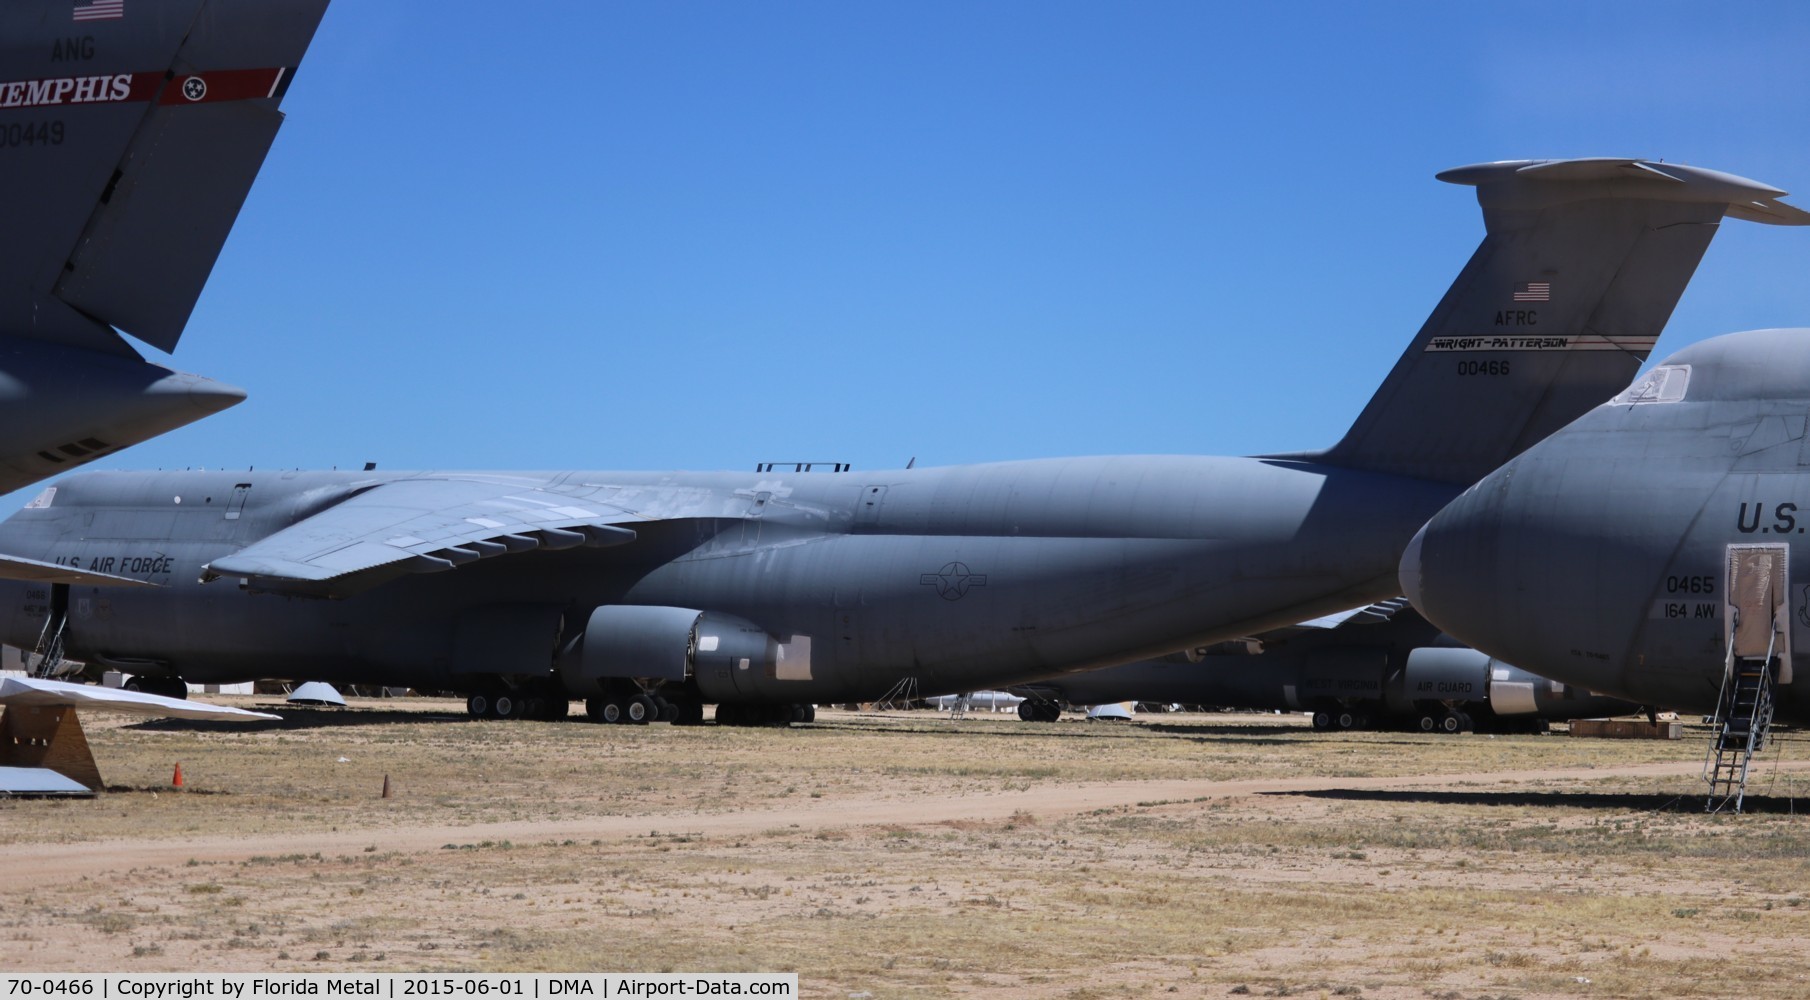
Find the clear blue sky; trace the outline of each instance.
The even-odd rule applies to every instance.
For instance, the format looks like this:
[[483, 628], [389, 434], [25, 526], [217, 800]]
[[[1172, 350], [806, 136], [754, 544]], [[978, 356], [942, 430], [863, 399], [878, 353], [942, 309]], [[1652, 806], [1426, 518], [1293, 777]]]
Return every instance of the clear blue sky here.
[[[1373, 3], [673, 3], [339, 0], [328, 13], [284, 106], [289, 116], [171, 364], [248, 388], [246, 404], [101, 462], [102, 467], [273, 467], [749, 469], [760, 460], [839, 459], [867, 469], [1065, 455], [1131, 453], [1242, 454], [1329, 446], [1355, 416], [1483, 234], [1472, 190], [1434, 181], [1439, 169], [1493, 159], [1603, 155], [1649, 156], [1726, 170], [1810, 195], [1810, 5]], [[1810, 324], [1810, 231], [1728, 222], [1674, 316], [1657, 354], [1733, 329]]]

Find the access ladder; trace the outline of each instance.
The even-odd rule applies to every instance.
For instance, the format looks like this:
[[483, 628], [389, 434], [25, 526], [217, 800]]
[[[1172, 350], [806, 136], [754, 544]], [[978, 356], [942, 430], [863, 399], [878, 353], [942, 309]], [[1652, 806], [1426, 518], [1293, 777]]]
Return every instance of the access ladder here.
[[38, 659], [31, 671], [33, 677], [41, 679], [53, 678], [59, 673], [64, 661], [63, 655], [68, 618], [66, 612], [54, 611], [46, 620], [35, 651]]
[[1705, 779], [1710, 787], [1705, 811], [1713, 813], [1729, 810], [1737, 814], [1742, 812], [1745, 788], [1754, 756], [1763, 751], [1770, 729], [1773, 713], [1772, 685], [1777, 662], [1770, 645], [1765, 659], [1735, 657], [1731, 649], [1713, 723], [1712, 741], [1705, 767]]

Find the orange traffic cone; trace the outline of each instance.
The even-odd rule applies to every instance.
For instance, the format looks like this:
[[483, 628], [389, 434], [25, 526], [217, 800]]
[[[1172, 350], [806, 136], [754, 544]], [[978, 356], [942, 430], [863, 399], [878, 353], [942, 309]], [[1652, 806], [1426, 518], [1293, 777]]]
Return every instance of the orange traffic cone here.
[[183, 787], [184, 783], [181, 767], [179, 762], [176, 763], [171, 783], [173, 787]]

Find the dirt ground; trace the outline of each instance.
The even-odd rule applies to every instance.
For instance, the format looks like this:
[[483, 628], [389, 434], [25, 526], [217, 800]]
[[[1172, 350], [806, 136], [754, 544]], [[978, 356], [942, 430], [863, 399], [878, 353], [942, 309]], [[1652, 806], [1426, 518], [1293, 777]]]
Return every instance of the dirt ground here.
[[[1806, 996], [1801, 955], [1810, 936], [1810, 832], [1795, 800], [1810, 784], [1810, 742], [1786, 733], [1755, 771], [1747, 816], [1704, 816], [1700, 772], [1707, 735], [1692, 728], [1680, 742], [1396, 733], [1316, 734], [1293, 715], [1154, 715], [1132, 723], [1022, 723], [1013, 716], [822, 712], [816, 724], [784, 730], [465, 721], [450, 701], [381, 700], [338, 709], [282, 709], [284, 722], [241, 726], [89, 716], [84, 721], [110, 788], [95, 800], [0, 800], [0, 968], [12, 971], [430, 971], [795, 971], [806, 996], [1140, 997], [1161, 995], [1458, 998]], [[178, 762], [186, 787], [169, 787]]]

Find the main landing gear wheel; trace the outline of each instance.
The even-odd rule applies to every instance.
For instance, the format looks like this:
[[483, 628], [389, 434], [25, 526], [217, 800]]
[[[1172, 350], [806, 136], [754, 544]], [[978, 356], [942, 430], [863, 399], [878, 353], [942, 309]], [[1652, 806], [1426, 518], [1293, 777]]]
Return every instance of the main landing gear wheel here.
[[1329, 710], [1320, 709], [1315, 711], [1312, 716], [1312, 724], [1314, 729], [1318, 731], [1331, 730], [1334, 726], [1334, 716]]
[[624, 705], [624, 710], [627, 722], [638, 725], [643, 725], [655, 720], [659, 714], [659, 710], [653, 699], [644, 694], [631, 697]]
[[483, 693], [475, 693], [467, 697], [466, 704], [466, 709], [469, 717], [475, 719], [487, 717], [490, 713], [491, 702], [489, 696]]

